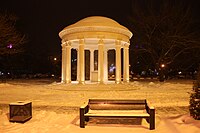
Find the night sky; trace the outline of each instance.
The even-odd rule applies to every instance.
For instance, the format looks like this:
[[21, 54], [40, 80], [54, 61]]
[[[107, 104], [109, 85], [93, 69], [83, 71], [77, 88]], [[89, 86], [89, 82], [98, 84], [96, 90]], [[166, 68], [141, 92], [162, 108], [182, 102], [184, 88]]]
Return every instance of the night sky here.
[[34, 62], [38, 63], [37, 67], [39, 68], [43, 67], [42, 63], [50, 56], [55, 56], [57, 57], [61, 55], [61, 40], [58, 35], [61, 30], [67, 26], [72, 24], [86, 17], [93, 16], [103, 16], [111, 18], [115, 20], [121, 24], [125, 26], [129, 25], [128, 21], [127, 21], [131, 11], [131, 0], [74, 0], [72, 1], [66, 0], [10, 0], [2, 0], [0, 3], [0, 12], [6, 12], [13, 13], [19, 18], [18, 23], [18, 28], [21, 32], [26, 34], [28, 37], [28, 42], [26, 45], [27, 49], [27, 53], [34, 65]]
[[76, 0], [72, 1], [66, 0], [59, 0], [55, 1], [47, 0], [6, 0], [3, 2], [1, 1], [0, 7], [1, 11], [7, 11], [16, 14], [19, 18], [20, 27], [24, 33], [28, 35], [29, 39], [28, 46], [33, 53], [44, 55], [42, 54], [55, 55], [60, 54], [61, 50], [61, 45], [60, 47], [61, 40], [58, 35], [61, 30], [67, 26], [76, 22], [86, 17], [91, 16], [97, 15], [109, 17], [117, 21], [123, 25], [126, 25], [127, 16], [130, 14], [130, 0], [123, 1], [105, 0], [98, 1], [92, 0], [82, 0], [78, 1]]
[[[67, 26], [72, 24], [86, 17], [93, 16], [103, 16], [108, 17], [115, 20], [119, 23], [127, 28], [132, 31], [133, 29], [130, 23], [128, 18], [131, 14], [131, 9], [133, 2], [130, 0], [72, 0], [74, 1], [66, 0], [1, 0], [0, 5], [0, 12], [6, 12], [13, 13], [19, 17], [17, 28], [21, 30], [20, 31], [28, 36], [28, 42], [26, 45], [26, 53], [30, 56], [31, 62], [36, 62], [38, 63], [37, 67], [39, 68], [43, 67], [42, 63], [50, 56], [54, 56], [59, 57], [61, 54], [61, 40], [58, 35], [61, 30]], [[200, 2], [198, 2], [198, 5], [196, 5], [194, 10], [197, 15], [198, 11], [199, 11], [198, 6]]]

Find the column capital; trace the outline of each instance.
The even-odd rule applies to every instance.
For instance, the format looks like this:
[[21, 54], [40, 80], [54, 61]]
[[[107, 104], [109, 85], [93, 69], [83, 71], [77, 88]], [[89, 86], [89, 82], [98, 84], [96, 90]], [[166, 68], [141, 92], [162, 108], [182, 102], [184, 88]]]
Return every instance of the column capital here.
[[79, 39], [79, 45], [84, 45], [85, 44], [85, 40], [83, 39]]
[[115, 40], [115, 45], [117, 46], [121, 46], [121, 40]]
[[89, 49], [90, 52], [94, 52], [96, 50], [94, 49]]
[[129, 48], [130, 43], [129, 45], [129, 43], [125, 43], [124, 46], [124, 48]]
[[65, 43], [67, 41], [63, 39], [62, 38], [61, 43]]
[[68, 41], [66, 42], [66, 46], [70, 46], [71, 48], [71, 43], [72, 42]]
[[63, 47], [67, 46], [66, 45], [66, 42], [64, 42], [60, 45]]
[[106, 48], [105, 47], [104, 52], [108, 52], [109, 50], [110, 49]]
[[99, 45], [105, 44], [104, 43], [103, 39], [99, 39], [98, 44]]

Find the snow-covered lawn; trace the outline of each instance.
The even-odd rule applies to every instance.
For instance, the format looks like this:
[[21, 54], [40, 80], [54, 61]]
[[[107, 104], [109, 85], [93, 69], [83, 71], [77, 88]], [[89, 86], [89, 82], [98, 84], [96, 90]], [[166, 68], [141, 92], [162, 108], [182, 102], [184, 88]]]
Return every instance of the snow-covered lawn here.
[[[76, 84], [71, 84], [67, 85], [54, 82], [49, 82], [49, 80], [32, 80], [34, 81], [26, 80], [17, 80], [13, 81], [9, 81], [6, 83], [0, 83], [0, 133], [27, 133], [66, 133], [89, 132], [93, 133], [112, 132], [120, 133], [139, 132], [146, 133], [150, 132], [161, 133], [200, 133], [200, 121], [193, 120], [189, 115], [188, 104], [189, 106], [189, 98], [192, 87], [192, 81], [187, 80], [169, 81], [162, 83], [155, 81], [151, 82], [137, 81], [131, 82], [128, 84], [120, 84], [118, 85], [109, 83], [105, 85], [97, 84], [88, 84], [84, 85]], [[124, 99], [147, 99], [156, 108], [156, 129], [152, 131], [148, 129], [149, 125], [143, 118], [139, 125], [136, 119], [122, 120], [103, 119], [101, 120], [91, 120], [84, 129], [79, 128], [79, 107], [90, 98], [101, 98]], [[10, 123], [8, 117], [9, 112], [8, 108], [8, 104], [17, 101], [32, 101], [33, 107], [33, 118], [24, 124], [14, 123]]]

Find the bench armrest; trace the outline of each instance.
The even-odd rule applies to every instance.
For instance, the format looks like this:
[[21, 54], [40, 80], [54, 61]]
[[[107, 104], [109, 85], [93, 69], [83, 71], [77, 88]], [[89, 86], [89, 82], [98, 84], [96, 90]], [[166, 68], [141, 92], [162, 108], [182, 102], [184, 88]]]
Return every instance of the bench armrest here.
[[146, 108], [147, 114], [148, 112], [150, 116], [149, 120], [150, 126], [150, 130], [156, 129], [155, 128], [155, 108], [154, 107], [150, 105], [150, 103], [146, 101]]
[[89, 111], [89, 104], [88, 103], [84, 103], [80, 108], [80, 127], [83, 128], [85, 127], [85, 119], [86, 119], [84, 115], [85, 114]]
[[155, 109], [154, 106], [151, 105], [149, 101], [146, 101], [146, 109], [147, 111], [151, 109]]
[[86, 103], [85, 103], [80, 107], [80, 111], [84, 114], [88, 112], [89, 110], [89, 106], [87, 101]]
[[147, 105], [149, 109], [155, 109], [154, 106], [152, 106], [148, 101]]
[[84, 109], [87, 108], [88, 104], [87, 102], [83, 104], [80, 108]]

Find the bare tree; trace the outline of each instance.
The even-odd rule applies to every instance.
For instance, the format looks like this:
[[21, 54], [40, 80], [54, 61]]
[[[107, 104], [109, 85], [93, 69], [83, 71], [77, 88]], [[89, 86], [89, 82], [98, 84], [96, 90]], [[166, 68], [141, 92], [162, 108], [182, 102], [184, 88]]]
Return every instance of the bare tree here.
[[[186, 55], [190, 55], [192, 51], [193, 52], [199, 53], [200, 49], [199, 30], [195, 30], [199, 28], [199, 26], [192, 16], [190, 7], [189, 7], [188, 3], [184, 3], [179, 1], [168, 1], [164, 0], [156, 1], [151, 0], [145, 1], [138, 1], [134, 0], [133, 3], [133, 8], [132, 14], [130, 17], [133, 28], [134, 36], [133, 43], [133, 47], [134, 53], [138, 53], [137, 58], [142, 58], [146, 63], [148, 65], [154, 68], [159, 69], [161, 64], [164, 64], [169, 67], [175, 66], [177, 67], [187, 59], [180, 58]], [[191, 60], [191, 56], [187, 58]], [[183, 62], [176, 61], [181, 60]]]
[[16, 22], [18, 19], [15, 15], [6, 13], [2, 13], [1, 15], [0, 13], [0, 55], [13, 54], [18, 53], [23, 51], [23, 49], [22, 44], [23, 44], [27, 41], [26, 37], [17, 30], [16, 26]]

